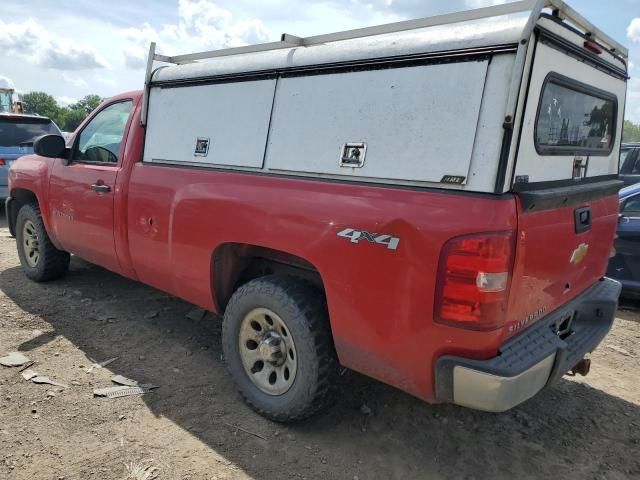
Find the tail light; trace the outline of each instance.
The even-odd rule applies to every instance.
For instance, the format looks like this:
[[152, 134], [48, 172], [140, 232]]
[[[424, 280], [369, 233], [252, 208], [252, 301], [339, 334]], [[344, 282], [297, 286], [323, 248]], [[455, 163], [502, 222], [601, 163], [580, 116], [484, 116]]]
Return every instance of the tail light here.
[[603, 54], [603, 50], [601, 46], [596, 43], [590, 40], [586, 40], [583, 44], [584, 48], [598, 55]]
[[2, 158], [0, 158], [0, 166], [5, 166], [6, 164], [5, 160]]
[[436, 322], [473, 330], [481, 330], [486, 331], [500, 328], [505, 323], [508, 295], [513, 265], [514, 247], [514, 236], [512, 232], [494, 232], [453, 238], [443, 246], [439, 263], [435, 300], [434, 317]]

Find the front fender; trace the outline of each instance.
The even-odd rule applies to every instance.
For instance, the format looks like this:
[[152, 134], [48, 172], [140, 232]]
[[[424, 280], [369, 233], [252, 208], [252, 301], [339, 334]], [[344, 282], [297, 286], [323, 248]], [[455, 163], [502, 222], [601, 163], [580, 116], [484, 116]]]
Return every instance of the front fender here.
[[50, 211], [48, 204], [49, 176], [55, 159], [48, 158], [35, 155], [26, 155], [13, 162], [9, 171], [10, 200], [6, 203], [7, 215], [10, 211], [13, 217], [7, 216], [10, 230], [14, 235], [15, 227], [15, 218], [20, 207], [25, 204], [35, 201], [39, 204], [43, 222], [51, 240], [56, 248], [61, 248], [52, 230]]

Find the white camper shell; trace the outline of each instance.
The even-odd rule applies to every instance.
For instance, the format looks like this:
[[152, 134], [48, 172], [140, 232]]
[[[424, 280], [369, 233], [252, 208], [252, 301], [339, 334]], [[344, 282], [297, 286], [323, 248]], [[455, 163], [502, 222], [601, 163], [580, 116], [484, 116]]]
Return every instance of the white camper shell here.
[[[496, 193], [549, 182], [595, 180], [616, 176], [627, 81], [627, 50], [600, 31], [560, 0], [539, 0], [518, 2], [453, 14], [307, 38], [284, 35], [281, 42], [171, 57], [157, 54], [153, 43], [149, 55], [142, 122], [146, 125], [144, 162], [150, 162], [354, 181]], [[174, 64], [153, 70], [154, 60]]]

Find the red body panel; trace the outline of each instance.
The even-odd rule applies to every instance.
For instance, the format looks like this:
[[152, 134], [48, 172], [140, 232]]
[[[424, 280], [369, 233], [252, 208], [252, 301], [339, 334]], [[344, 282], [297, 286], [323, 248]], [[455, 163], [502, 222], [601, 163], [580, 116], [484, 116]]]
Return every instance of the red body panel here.
[[50, 179], [48, 210], [50, 214], [51, 230], [55, 232], [58, 244], [64, 249], [92, 262], [114, 271], [119, 271], [119, 265], [115, 250], [113, 223], [114, 196], [109, 193], [103, 194], [92, 191], [89, 186], [95, 183], [103, 183], [110, 186], [114, 185], [118, 171], [117, 166], [94, 165], [75, 163], [66, 166], [60, 161], [53, 163]]
[[[585, 290], [605, 274], [618, 220], [619, 203], [617, 194], [580, 205], [525, 213], [518, 202], [518, 239], [516, 257], [510, 294], [509, 319], [504, 330], [505, 338], [512, 336], [544, 316], [572, 299]], [[590, 229], [582, 233], [575, 233], [574, 210], [589, 206], [591, 210], [592, 225]], [[583, 260], [575, 263], [571, 262], [573, 252], [581, 245], [587, 245], [588, 249]]]
[[[515, 230], [515, 203], [513, 199], [499, 200], [476, 198], [470, 206], [469, 196], [254, 175], [136, 163], [130, 178], [128, 218], [129, 242], [133, 266], [140, 280], [208, 309], [215, 309], [211, 276], [212, 254], [217, 247], [228, 242], [245, 243], [281, 250], [304, 258], [317, 268], [325, 286], [335, 344], [342, 364], [402, 388], [424, 398], [432, 398], [432, 360], [445, 352], [480, 358], [495, 354], [501, 332], [478, 333], [437, 325], [432, 322], [436, 270], [441, 247], [449, 237], [481, 230]], [[355, 244], [335, 234], [349, 227], [394, 235], [401, 239], [397, 251], [365, 242]]]
[[[448, 353], [478, 359], [494, 357], [508, 330], [508, 326], [545, 304], [549, 311], [579, 292], [603, 273], [614, 229], [615, 198], [593, 202], [594, 230], [583, 237], [589, 242], [593, 259], [564, 276], [561, 264], [581, 240], [567, 233], [572, 224], [572, 208], [523, 215], [514, 196], [495, 196], [291, 178], [211, 169], [142, 164], [141, 159], [145, 131], [140, 125], [140, 93], [134, 93], [112, 99], [133, 98], [136, 105], [118, 164], [101, 170], [84, 165], [63, 166], [59, 161], [30, 156], [17, 161], [11, 171], [11, 187], [32, 190], [38, 195], [47, 227], [57, 245], [117, 272], [183, 298], [206, 309], [216, 310], [212, 262], [215, 249], [229, 242], [268, 247], [304, 258], [318, 270], [324, 283], [336, 349], [342, 364], [428, 400], [434, 400], [434, 360]], [[452, 237], [490, 231], [517, 231], [518, 237], [508, 319], [506, 327], [485, 333], [433, 323], [434, 294], [441, 247]], [[392, 235], [401, 239], [397, 250], [366, 241], [354, 243], [336, 234], [347, 228]], [[110, 201], [89, 190], [87, 185], [101, 179], [114, 184]], [[71, 207], [80, 221], [75, 229], [63, 225], [65, 215], [53, 218], [53, 209], [64, 213]], [[570, 294], [558, 294], [559, 285], [566, 281], [573, 283]], [[553, 249], [530, 248], [553, 237]], [[559, 235], [550, 234], [549, 223], [555, 223]], [[535, 292], [530, 298], [522, 292]]]

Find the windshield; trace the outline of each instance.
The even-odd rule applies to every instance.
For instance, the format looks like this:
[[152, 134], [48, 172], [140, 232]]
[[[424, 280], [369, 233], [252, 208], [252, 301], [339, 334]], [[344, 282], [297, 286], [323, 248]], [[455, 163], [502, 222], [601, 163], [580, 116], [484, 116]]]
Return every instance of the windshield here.
[[10, 92], [6, 91], [0, 91], [0, 112], [11, 112], [12, 110], [12, 96]]
[[0, 146], [6, 147], [19, 146], [25, 143], [32, 143], [36, 137], [47, 134], [55, 134], [60, 135], [60, 131], [50, 119], [44, 118], [21, 117], [17, 116], [15, 117], [0, 117]]
[[631, 149], [622, 149], [620, 153], [620, 164], [624, 164], [625, 161], [631, 151]]

